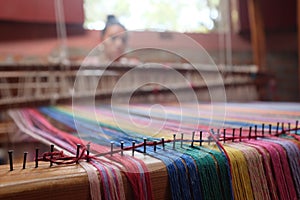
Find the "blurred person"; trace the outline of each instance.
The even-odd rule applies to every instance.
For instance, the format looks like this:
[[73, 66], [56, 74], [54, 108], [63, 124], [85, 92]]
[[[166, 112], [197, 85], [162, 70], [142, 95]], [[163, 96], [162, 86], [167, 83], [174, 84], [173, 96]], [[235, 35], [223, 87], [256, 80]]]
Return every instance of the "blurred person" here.
[[102, 43], [99, 48], [100, 52], [100, 61], [103, 62], [118, 61], [116, 62], [121, 61], [122, 55], [125, 51], [127, 46], [128, 36], [127, 31], [124, 25], [122, 25], [114, 15], [108, 15], [107, 18], [106, 24], [104, 28], [101, 32], [101, 35]]

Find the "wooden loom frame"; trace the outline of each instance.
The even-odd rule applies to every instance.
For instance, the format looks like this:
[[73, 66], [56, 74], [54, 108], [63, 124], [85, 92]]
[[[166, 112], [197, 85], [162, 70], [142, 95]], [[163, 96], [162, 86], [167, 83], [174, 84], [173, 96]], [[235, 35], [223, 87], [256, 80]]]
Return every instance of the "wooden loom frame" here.
[[[15, 164], [15, 171], [10, 172], [7, 165], [0, 166], [0, 174], [1, 178], [0, 189], [0, 199], [7, 199], [11, 198], [16, 199], [39, 199], [42, 197], [46, 199], [66, 199], [70, 198], [75, 199], [90, 199], [88, 179], [87, 175], [83, 168], [78, 165], [56, 166], [50, 168], [48, 163], [41, 164], [39, 168], [34, 168], [34, 163], [28, 163], [27, 169], [21, 169], [21, 164]], [[54, 80], [59, 80], [60, 82], [45, 88], [38, 88], [32, 87], [30, 95], [32, 99], [21, 99], [14, 102], [9, 99], [0, 101], [4, 107], [9, 103], [13, 102], [13, 107], [18, 107], [28, 105], [28, 100], [31, 105], [45, 104], [44, 100], [47, 100], [46, 104], [48, 103], [52, 93], [47, 98], [39, 96], [44, 92], [47, 93], [54, 91], [56, 95], [58, 90], [60, 92], [55, 98], [53, 103], [60, 102], [69, 101], [70, 95], [68, 91], [72, 85], [69, 81], [66, 88], [63, 84], [70, 80], [72, 81], [80, 66], [76, 65], [67, 67], [58, 65], [44, 67], [40, 66], [23, 66], [20, 71], [20, 66], [2, 68], [7, 72], [2, 73], [2, 78], [9, 77], [14, 78], [14, 72], [25, 81], [28, 76], [29, 86], [35, 86], [41, 83], [37, 81], [47, 80], [46, 83], [53, 83]], [[170, 198], [170, 189], [167, 172], [162, 162], [145, 155], [137, 153], [136, 156], [141, 158], [145, 161], [151, 172], [150, 175], [153, 187], [155, 199], [166, 199]], [[237, 66], [233, 68], [224, 68], [222, 72], [225, 82], [225, 87], [254, 86], [257, 80], [253, 81], [253, 76], [263, 77], [265, 75], [257, 72], [255, 67], [247, 68]], [[173, 68], [177, 70], [194, 83], [194, 89], [207, 89], [204, 83], [199, 78], [198, 72], [190, 66], [180, 65], [173, 64]], [[116, 65], [112, 66], [112, 70], [108, 77], [118, 77], [135, 66]], [[21, 94], [29, 95], [25, 92], [26, 88], [26, 81], [21, 84], [7, 81], [11, 85], [8, 87], [11, 91], [20, 89], [24, 92], [16, 92], [16, 94]], [[132, 192], [130, 187], [124, 180], [127, 199], [132, 199]], [[97, 96], [104, 97], [112, 92], [107, 87], [106, 90], [100, 90]], [[140, 95], [152, 95], [153, 87], [140, 92]], [[218, 73], [211, 70], [204, 65], [203, 72], [210, 74]], [[87, 70], [100, 70], [91, 65]], [[159, 92], [165, 95], [168, 91], [161, 89]], [[81, 97], [89, 96], [91, 93], [83, 93]], [[88, 86], [84, 86], [82, 90], [88, 90]], [[27, 73], [32, 70], [36, 71], [31, 74]], [[216, 83], [215, 87], [219, 87], [220, 83]], [[115, 81], [115, 79], [106, 79], [109, 81]], [[64, 86], [60, 91], [58, 86]], [[164, 71], [169, 69], [155, 69]], [[41, 78], [33, 78], [37, 75]], [[174, 89], [180, 90], [180, 86]], [[49, 78], [44, 79], [45, 75]], [[126, 180], [124, 175], [122, 179]]]
[[[96, 91], [94, 91], [93, 85], [101, 73], [105, 66], [100, 67], [92, 66], [81, 67], [80, 65], [74, 65], [66, 66], [57, 64], [45, 66], [43, 65], [22, 65], [2, 66], [0, 70], [0, 108], [5, 109], [15, 107], [45, 104], [55, 104], [61, 102], [69, 102], [73, 98], [84, 98], [93, 95], [105, 99], [112, 93], [113, 87], [121, 76], [136, 66], [130, 65], [121, 65], [117, 63], [113, 63], [102, 77], [98, 84]], [[254, 85], [262, 87], [261, 82], [266, 82], [267, 80], [261, 81], [267, 76], [263, 73], [258, 72], [255, 66], [244, 66], [222, 67], [220, 71], [212, 70], [209, 65], [199, 65], [202, 74], [200, 75], [196, 68], [190, 65], [171, 63], [171, 69], [152, 67], [154, 68], [145, 67], [147, 68], [139, 67], [138, 70], [142, 73], [150, 71], [148, 70], [158, 71], [161, 73], [166, 73], [170, 70], [174, 69], [180, 73], [192, 84], [194, 89], [203, 89], [207, 88], [208, 83], [205, 83], [201, 75], [212, 77], [212, 82], [208, 85], [216, 87], [223, 86], [228, 87], [249, 86]], [[150, 95], [153, 91], [165, 93], [167, 89], [148, 87], [139, 92], [143, 95], [145, 94]], [[177, 84], [169, 78], [168, 83], [175, 84], [172, 90], [181, 90], [186, 88], [182, 83]], [[74, 82], [76, 78], [81, 81], [80, 88], [76, 92], [76, 97], [72, 92], [74, 88]], [[223, 82], [215, 82], [213, 75], [220, 72], [223, 78]], [[131, 90], [124, 87], [124, 93]]]

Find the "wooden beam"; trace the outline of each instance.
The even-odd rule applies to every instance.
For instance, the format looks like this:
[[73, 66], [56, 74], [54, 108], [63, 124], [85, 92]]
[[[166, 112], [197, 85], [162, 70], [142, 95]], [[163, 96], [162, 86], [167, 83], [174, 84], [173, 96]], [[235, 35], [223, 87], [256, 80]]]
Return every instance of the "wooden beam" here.
[[300, 102], [300, 0], [297, 0], [297, 21], [298, 37], [298, 98]]
[[[0, 175], [1, 179], [0, 184], [0, 199], [30, 200], [41, 199], [49, 200], [53, 199], [58, 200], [63, 200], [70, 199], [79, 200], [83, 199], [87, 200], [91, 199], [90, 195], [89, 182], [86, 171], [79, 165], [74, 164], [68, 165], [54, 165], [50, 168], [48, 162], [39, 162], [39, 167], [35, 168], [35, 162], [28, 162], [26, 169], [22, 169], [22, 163], [14, 164], [14, 171], [9, 171], [9, 165], [0, 165]], [[165, 165], [160, 161], [154, 158], [136, 152], [135, 156], [145, 161], [150, 173], [151, 181], [154, 199], [162, 200], [171, 198], [170, 189], [167, 171]], [[123, 180], [126, 199], [133, 199], [133, 191], [124, 173], [121, 171]]]
[[258, 66], [260, 72], [261, 71], [267, 71], [266, 58], [266, 48], [265, 33], [263, 19], [261, 7], [261, 0], [248, 0], [248, 7], [250, 24], [251, 34], [252, 46], [253, 52], [254, 64]]

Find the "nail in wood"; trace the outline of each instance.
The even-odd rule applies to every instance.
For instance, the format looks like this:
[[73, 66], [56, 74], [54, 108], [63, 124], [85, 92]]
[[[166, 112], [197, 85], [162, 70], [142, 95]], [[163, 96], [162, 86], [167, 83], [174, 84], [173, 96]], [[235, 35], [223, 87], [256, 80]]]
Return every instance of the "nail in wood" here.
[[53, 143], [50, 147], [51, 156], [50, 157], [50, 168], [53, 164], [52, 162], [53, 156], [53, 154], [52, 154], [54, 151], [54, 147]]
[[176, 134], [173, 134], [173, 149], [175, 149], [175, 148], [176, 142], [175, 144], [176, 140]]
[[27, 168], [26, 167], [26, 163], [27, 157], [28, 152], [24, 152], [23, 161], [23, 169]]
[[111, 148], [110, 155], [113, 156], [113, 150], [114, 142], [112, 141], [109, 143], [111, 144]]
[[8, 151], [9, 157], [10, 171], [13, 171], [13, 150], [10, 150]]
[[276, 130], [276, 134], [278, 134], [279, 130], [279, 124], [281, 123], [277, 122]]
[[146, 153], [147, 139], [148, 138], [143, 138], [144, 142], [143, 144], [144, 148], [144, 153]]
[[39, 148], [36, 148], [35, 151], [35, 168], [38, 168], [38, 160]]
[[241, 143], [242, 133], [242, 127], [240, 127], [239, 140]]
[[180, 146], [182, 149], [183, 145], [183, 139], [184, 135], [185, 134], [181, 133], [181, 137]]
[[156, 152], [156, 149], [157, 141], [154, 141], [154, 152]]
[[250, 125], [249, 130], [248, 140], [252, 139], [251, 138], [252, 127]]
[[87, 144], [86, 147], [87, 147], [86, 152], [87, 152], [87, 156], [86, 161], [89, 162], [90, 160], [89, 156], [90, 152], [90, 144]]
[[132, 156], [134, 156], [135, 146], [135, 141], [132, 141]]
[[192, 134], [192, 138], [191, 147], [194, 147], [194, 140], [195, 132], [193, 130]]
[[80, 144], [77, 144], [77, 149], [76, 154], [77, 162], [76, 160], [77, 165], [79, 162], [78, 157], [79, 159], [79, 154], [81, 146]]
[[200, 131], [200, 146], [202, 146], [203, 138], [203, 133], [204, 132]]
[[165, 150], [165, 147], [164, 138], [161, 138], [163, 150]]
[[121, 156], [123, 156], [124, 142], [125, 141], [121, 141]]

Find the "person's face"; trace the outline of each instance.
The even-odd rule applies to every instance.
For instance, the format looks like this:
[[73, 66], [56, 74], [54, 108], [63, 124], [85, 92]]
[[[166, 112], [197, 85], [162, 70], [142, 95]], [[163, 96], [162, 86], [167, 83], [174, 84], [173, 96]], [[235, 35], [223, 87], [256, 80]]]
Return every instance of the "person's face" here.
[[125, 50], [127, 42], [127, 36], [124, 29], [121, 26], [117, 25], [112, 25], [108, 27], [103, 37], [104, 42], [103, 44], [105, 48], [105, 53], [107, 57], [111, 60], [113, 60], [117, 58], [123, 54]]

